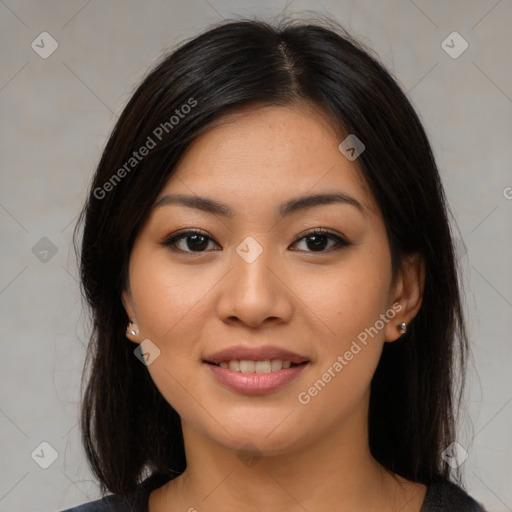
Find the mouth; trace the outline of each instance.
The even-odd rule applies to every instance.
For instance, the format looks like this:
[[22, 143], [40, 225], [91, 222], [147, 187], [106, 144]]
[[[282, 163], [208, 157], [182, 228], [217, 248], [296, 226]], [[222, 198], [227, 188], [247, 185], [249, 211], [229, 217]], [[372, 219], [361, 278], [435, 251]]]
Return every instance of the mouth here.
[[268, 345], [262, 346], [249, 345], [248, 343], [229, 347], [212, 354], [206, 356], [203, 360], [203, 362], [245, 373], [255, 372], [268, 373], [274, 371], [278, 371], [283, 368], [288, 368], [294, 365], [299, 365], [305, 362], [309, 362], [307, 357], [283, 348]]
[[282, 370], [304, 365], [310, 362], [306, 360], [300, 363], [295, 363], [289, 360], [276, 359], [256, 360], [243, 360], [233, 359], [216, 363], [209, 361], [203, 361], [208, 364], [236, 372], [262, 374], [276, 372]]
[[268, 346], [257, 347], [245, 345], [238, 345], [220, 351], [207, 357], [202, 361], [208, 369], [216, 382], [236, 393], [246, 395], [261, 395], [276, 392], [299, 377], [311, 363], [310, 359], [298, 354], [278, 347]]

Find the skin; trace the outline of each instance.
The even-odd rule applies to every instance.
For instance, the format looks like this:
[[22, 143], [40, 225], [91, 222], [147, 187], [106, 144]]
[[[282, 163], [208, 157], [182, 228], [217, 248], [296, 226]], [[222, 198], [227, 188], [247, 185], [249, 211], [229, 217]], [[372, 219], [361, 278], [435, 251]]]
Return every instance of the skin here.
[[[383, 219], [356, 166], [339, 151], [340, 136], [321, 112], [305, 104], [292, 107], [268, 107], [243, 111], [216, 124], [194, 141], [156, 200], [170, 193], [209, 197], [233, 209], [232, 219], [178, 204], [168, 204], [153, 209], [136, 239], [130, 261], [128, 286], [122, 300], [138, 334], [126, 336], [137, 344], [148, 338], [161, 353], [147, 368], [156, 386], [181, 417], [188, 468], [182, 475], [150, 494], [149, 512], [182, 510], [301, 511], [350, 510], [419, 512], [427, 488], [385, 470], [370, 454], [368, 440], [368, 411], [370, 384], [384, 344], [399, 339], [398, 324], [411, 321], [419, 310], [424, 286], [424, 265], [417, 254], [403, 260], [403, 271], [393, 278], [390, 250]], [[210, 353], [241, 343], [251, 346], [273, 344], [306, 356], [309, 363], [296, 380], [265, 396], [248, 396], [226, 388], [217, 381], [203, 360]], [[396, 304], [402, 308], [307, 405], [299, 402], [297, 396], [311, 387], [363, 332]], [[276, 210], [281, 203], [301, 195], [339, 191], [357, 200], [364, 207], [362, 211], [348, 204], [319, 205], [278, 220]], [[188, 227], [206, 232], [203, 249], [187, 245], [187, 238], [177, 242], [180, 253], [159, 242]], [[327, 237], [319, 250], [304, 237], [323, 227], [352, 243], [335, 250], [337, 242]], [[238, 255], [236, 248], [249, 235], [262, 247], [262, 253], [250, 264]], [[249, 442], [255, 448], [247, 464], [239, 456]]]

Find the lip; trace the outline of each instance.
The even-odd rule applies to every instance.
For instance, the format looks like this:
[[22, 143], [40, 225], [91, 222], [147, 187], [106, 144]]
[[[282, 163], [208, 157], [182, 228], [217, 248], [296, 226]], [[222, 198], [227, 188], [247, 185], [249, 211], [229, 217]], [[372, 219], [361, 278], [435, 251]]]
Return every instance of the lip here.
[[[206, 357], [203, 362], [221, 384], [238, 393], [249, 395], [262, 395], [276, 391], [298, 377], [309, 364], [309, 358], [276, 346], [247, 347], [249, 346], [238, 345], [224, 349]], [[247, 360], [258, 361], [277, 359], [289, 361], [298, 366], [293, 366], [269, 373], [244, 373], [217, 366], [220, 362], [234, 360]]]
[[248, 395], [263, 395], [277, 390], [297, 378], [309, 363], [306, 363], [269, 373], [244, 373], [213, 365], [204, 362], [218, 381], [225, 386], [236, 392]]
[[234, 360], [249, 360], [258, 361], [276, 359], [287, 360], [295, 364], [300, 364], [309, 360], [307, 357], [301, 355], [279, 347], [270, 345], [258, 347], [250, 347], [242, 345], [237, 345], [219, 351], [204, 358], [204, 362], [219, 364], [220, 362]]

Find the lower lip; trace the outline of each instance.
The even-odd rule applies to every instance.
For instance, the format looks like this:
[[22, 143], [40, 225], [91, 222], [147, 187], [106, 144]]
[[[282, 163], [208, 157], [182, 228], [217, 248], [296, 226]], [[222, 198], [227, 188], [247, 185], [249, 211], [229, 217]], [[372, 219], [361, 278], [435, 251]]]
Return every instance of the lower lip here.
[[307, 363], [268, 373], [244, 373], [217, 366], [209, 363], [205, 363], [210, 369], [214, 376], [225, 386], [237, 392], [248, 395], [263, 395], [277, 390], [298, 377], [307, 365]]

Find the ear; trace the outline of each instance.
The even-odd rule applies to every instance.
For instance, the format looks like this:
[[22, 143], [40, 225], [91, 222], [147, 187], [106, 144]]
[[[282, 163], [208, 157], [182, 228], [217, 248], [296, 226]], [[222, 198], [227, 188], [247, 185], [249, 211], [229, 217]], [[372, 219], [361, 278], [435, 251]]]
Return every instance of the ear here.
[[122, 302], [129, 319], [129, 323], [126, 330], [126, 337], [131, 341], [136, 343], [140, 343], [139, 334], [139, 328], [138, 326], [132, 299], [129, 290], [125, 289], [122, 293]]
[[404, 322], [409, 325], [416, 315], [421, 306], [423, 297], [425, 281], [425, 265], [424, 258], [418, 253], [413, 253], [404, 256], [402, 260], [402, 269], [398, 274], [393, 285], [392, 294], [392, 302], [390, 305], [396, 313], [392, 321], [387, 324], [385, 334], [385, 338], [387, 342], [392, 342], [399, 338], [401, 334], [397, 327]]

